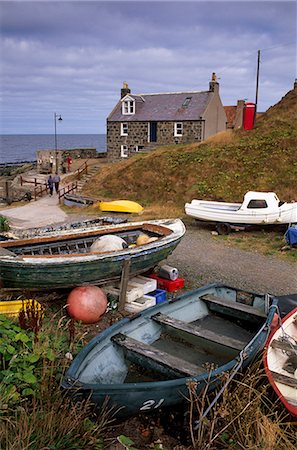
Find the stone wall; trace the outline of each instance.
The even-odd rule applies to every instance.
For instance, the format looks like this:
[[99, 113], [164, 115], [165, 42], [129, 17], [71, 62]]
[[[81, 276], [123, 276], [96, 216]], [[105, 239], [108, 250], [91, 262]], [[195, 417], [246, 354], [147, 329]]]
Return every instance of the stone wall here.
[[[75, 149], [51, 150], [39, 150], [36, 152], [37, 160], [37, 171], [40, 173], [62, 172], [63, 163], [64, 163], [69, 155], [73, 159], [84, 158], [82, 159], [97, 158], [98, 154], [96, 151], [96, 148], [75, 148]], [[51, 160], [54, 166], [51, 169]]]
[[128, 127], [128, 136], [121, 136], [121, 122], [111, 121], [107, 121], [107, 156], [109, 160], [113, 161], [121, 159], [121, 146], [125, 144], [128, 148], [128, 157], [135, 153], [135, 148], [146, 151], [161, 145], [182, 144], [197, 142], [199, 142], [203, 139], [202, 132], [202, 121], [189, 121], [183, 122], [183, 136], [174, 137], [174, 122], [168, 121], [157, 122], [157, 142], [148, 142], [148, 138], [149, 122], [132, 122], [127, 121]]

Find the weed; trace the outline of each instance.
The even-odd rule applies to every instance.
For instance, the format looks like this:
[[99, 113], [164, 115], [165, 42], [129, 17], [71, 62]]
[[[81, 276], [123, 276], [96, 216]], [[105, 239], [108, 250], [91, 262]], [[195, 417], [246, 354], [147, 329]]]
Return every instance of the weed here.
[[[297, 436], [294, 429], [294, 424], [288, 421], [289, 417], [282, 409], [279, 403], [275, 401], [271, 396], [265, 374], [258, 361], [247, 371], [243, 378], [235, 380], [226, 388], [220, 400], [212, 409], [207, 417], [202, 419], [203, 411], [207, 408], [209, 401], [206, 388], [202, 395], [197, 396], [195, 386], [189, 386], [190, 413], [190, 429], [193, 447], [200, 450], [210, 450], [214, 448], [231, 449], [240, 449], [293, 450], [297, 444]], [[199, 420], [197, 430], [195, 426], [195, 415]]]
[[0, 232], [4, 232], [9, 231], [10, 228], [8, 220], [6, 217], [0, 215]]

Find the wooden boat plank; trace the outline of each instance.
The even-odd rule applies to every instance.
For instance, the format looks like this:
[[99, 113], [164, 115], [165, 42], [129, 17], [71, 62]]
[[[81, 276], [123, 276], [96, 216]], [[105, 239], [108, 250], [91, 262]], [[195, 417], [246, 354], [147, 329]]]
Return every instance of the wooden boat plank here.
[[275, 339], [271, 342], [270, 346], [275, 349], [277, 349], [284, 350], [284, 351], [296, 353], [297, 351], [297, 345], [294, 345], [294, 344], [287, 341], [276, 339]]
[[200, 327], [178, 320], [160, 313], [153, 316], [152, 315], [152, 319], [160, 324], [182, 331], [213, 342], [238, 350], [242, 350], [245, 346], [246, 342], [242, 340], [217, 334], [210, 330], [204, 329]]
[[290, 387], [297, 388], [297, 379], [288, 376], [277, 372], [271, 371], [271, 373], [273, 377], [275, 382], [278, 382]]
[[136, 340], [121, 333], [120, 333], [112, 337], [112, 341], [129, 351], [140, 355], [144, 357], [148, 360], [151, 360], [158, 364], [161, 368], [165, 367], [172, 371], [179, 376], [196, 376], [200, 374], [205, 373], [205, 369], [183, 360], [183, 359], [170, 355], [151, 346]]
[[231, 302], [223, 298], [215, 296], [211, 294], [207, 294], [203, 296], [202, 295], [201, 300], [218, 305], [226, 307], [252, 315], [263, 318], [266, 318], [267, 316], [265, 313], [251, 306], [241, 303], [235, 302]]

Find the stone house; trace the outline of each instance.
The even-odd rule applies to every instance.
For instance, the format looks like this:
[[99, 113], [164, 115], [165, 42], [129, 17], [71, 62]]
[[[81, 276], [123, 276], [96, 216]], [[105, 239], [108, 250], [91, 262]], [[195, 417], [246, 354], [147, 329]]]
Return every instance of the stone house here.
[[115, 160], [126, 158], [139, 151], [150, 150], [162, 145], [193, 143], [200, 142], [217, 133], [226, 129], [227, 117], [219, 95], [219, 84], [213, 72], [208, 91], [146, 94], [132, 94], [127, 83], [124, 83], [121, 93], [121, 97], [107, 119], [107, 156], [109, 160]]

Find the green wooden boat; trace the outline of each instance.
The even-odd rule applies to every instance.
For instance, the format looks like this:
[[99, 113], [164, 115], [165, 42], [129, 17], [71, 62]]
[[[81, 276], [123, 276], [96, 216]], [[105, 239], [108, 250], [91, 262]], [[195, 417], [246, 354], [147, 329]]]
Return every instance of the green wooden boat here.
[[247, 292], [219, 284], [212, 284], [184, 294], [176, 299], [156, 305], [131, 318], [125, 318], [95, 337], [76, 357], [65, 375], [62, 386], [68, 393], [78, 400], [89, 397], [99, 411], [106, 400], [119, 419], [155, 410], [161, 407], [168, 407], [184, 402], [188, 395], [187, 382], [195, 381], [198, 395], [208, 385], [209, 392], [221, 383], [223, 373], [241, 370], [250, 364], [260, 350], [264, 347], [277, 306], [277, 300], [271, 296]]
[[[180, 241], [185, 232], [185, 227], [181, 219], [165, 219], [152, 221], [94, 227], [88, 229], [62, 232], [58, 235], [52, 235], [38, 236], [34, 238], [0, 242], [0, 285], [4, 288], [35, 289], [46, 289], [72, 287], [87, 284], [103, 284], [108, 281], [119, 279], [121, 275], [124, 261], [130, 258], [130, 275], [138, 274], [149, 270], [168, 257]], [[105, 235], [113, 235], [122, 238], [128, 246], [120, 250], [101, 253], [89, 251], [95, 240]], [[151, 238], [151, 242], [141, 245], [134, 245], [141, 234], [145, 234]]]

